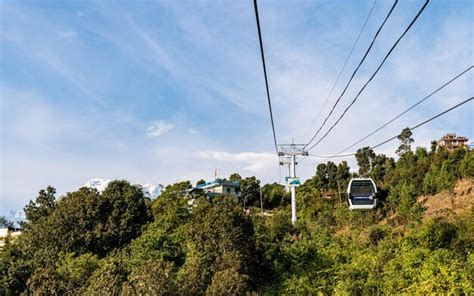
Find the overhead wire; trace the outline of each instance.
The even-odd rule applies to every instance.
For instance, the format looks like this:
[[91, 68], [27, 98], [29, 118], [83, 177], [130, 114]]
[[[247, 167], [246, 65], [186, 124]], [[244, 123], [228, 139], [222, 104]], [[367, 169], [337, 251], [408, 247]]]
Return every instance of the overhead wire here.
[[465, 74], [471, 70], [474, 66], [473, 66], [472, 65], [466, 69], [432, 92], [405, 110], [388, 121], [367, 135], [334, 155], [333, 157], [341, 154], [353, 147], [362, 142], [379, 131], [387, 126], [414, 108], [434, 95], [440, 91], [444, 88], [452, 83]]
[[424, 4], [418, 12], [414, 18], [408, 26], [403, 33], [394, 44], [384, 58], [380, 64], [369, 79], [359, 91], [353, 100], [336, 121], [320, 139], [307, 150], [310, 150], [317, 146], [320, 142], [326, 138], [327, 136], [340, 121], [345, 115], [350, 108], [356, 101], [360, 95], [365, 89], [370, 82], [371, 82], [393, 51], [401, 40], [411, 28], [422, 13], [428, 4], [430, 0], [426, 0]]
[[[461, 102], [454, 106], [430, 118], [408, 129], [412, 130], [411, 131], [416, 129], [422, 126], [439, 117], [453, 110], [470, 101], [474, 99], [474, 97], [473, 97]], [[396, 136], [395, 136], [380, 143], [376, 145], [371, 147], [373, 149], [377, 148], [397, 138], [400, 134]]]
[[321, 125], [313, 136], [304, 147], [309, 146], [319, 133], [326, 123], [330, 116], [331, 116], [342, 97], [344, 95], [352, 81], [354, 77], [365, 60], [372, 48], [379, 34], [395, 8], [398, 3], [398, 0], [396, 0], [392, 6], [389, 12], [385, 18], [383, 22], [379, 27], [374, 36], [371, 43], [365, 53], [358, 65], [353, 72], [345, 87], [332, 107], [329, 113], [326, 117]]
[[340, 157], [342, 158], [343, 157], [347, 157], [355, 155], [352, 153], [348, 154], [334, 155], [320, 155], [310, 154], [308, 155], [313, 157], [320, 158], [324, 158], [324, 159]]
[[263, 68], [265, 82], [267, 98], [270, 116], [272, 129], [275, 148], [276, 153], [278, 156], [278, 147], [276, 134], [275, 129], [274, 120], [272, 111], [271, 98], [270, 96], [268, 80], [266, 67], [264, 51], [262, 37], [258, 11], [257, 0], [254, 0], [254, 4], [256, 21], [259, 40], [260, 49], [261, 57]]
[[358, 34], [358, 35], [351, 49], [348, 54], [342, 67], [338, 74], [336, 79], [321, 108], [313, 122], [310, 127], [306, 132], [304, 136], [305, 138], [312, 129], [317, 122], [321, 115], [334, 91], [337, 84], [348, 63], [348, 62], [352, 55], [355, 48], [358, 43], [363, 32], [364, 31], [369, 19], [371, 16], [373, 12], [377, 2], [377, 0], [375, 0], [369, 12], [361, 29]]
[[[412, 127], [409, 127], [410, 131], [412, 131], [430, 122], [435, 119], [436, 119], [445, 114], [465, 104], [474, 99], [474, 97], [471, 97], [467, 99], [442, 112], [437, 114], [422, 122], [417, 124]], [[370, 149], [374, 149], [379, 147], [393, 140], [398, 138], [401, 134], [397, 134], [397, 135], [390, 138], [370, 147]], [[333, 158], [339, 158], [352, 156], [356, 155], [355, 151], [354, 153], [350, 153], [342, 155], [333, 155], [328, 157], [323, 161], [326, 161]], [[319, 156], [311, 154], [309, 155], [312, 156], [319, 157]]]

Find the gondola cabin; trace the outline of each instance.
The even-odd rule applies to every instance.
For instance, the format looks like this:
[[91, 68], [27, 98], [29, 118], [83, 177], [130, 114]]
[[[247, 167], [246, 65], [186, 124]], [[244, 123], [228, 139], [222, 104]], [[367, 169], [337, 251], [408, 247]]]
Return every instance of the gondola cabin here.
[[350, 210], [371, 210], [375, 208], [377, 204], [377, 200], [375, 197], [377, 191], [375, 183], [371, 178], [354, 178], [350, 180], [347, 190], [347, 193], [349, 205]]

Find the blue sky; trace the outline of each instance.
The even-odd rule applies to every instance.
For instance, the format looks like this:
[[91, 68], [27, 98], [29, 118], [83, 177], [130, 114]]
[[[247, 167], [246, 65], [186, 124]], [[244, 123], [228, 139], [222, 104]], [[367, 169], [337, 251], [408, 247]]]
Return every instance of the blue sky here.
[[[254, 175], [266, 182], [281, 181], [274, 153], [252, 1], [10, 1], [0, 0], [0, 25], [1, 167], [0, 212], [22, 208], [42, 188], [50, 184], [56, 187], [59, 193], [75, 190], [91, 178], [124, 178], [137, 183], [168, 183], [183, 180], [212, 179], [215, 169], [223, 178], [236, 170], [245, 176]], [[308, 130], [320, 109], [374, 1], [262, 1], [259, 6], [278, 142], [305, 142], [310, 139]], [[473, 64], [473, 1], [432, 1], [423, 14], [348, 114], [326, 139], [311, 152], [324, 155], [334, 153], [347, 146]], [[335, 116], [342, 112], [422, 5], [424, 1], [401, 1], [374, 46], [373, 50], [336, 110]], [[473, 95], [473, 76], [472, 71], [364, 143], [369, 146], [396, 134], [404, 127], [413, 125]], [[473, 104], [471, 103], [415, 131], [415, 145], [425, 145], [449, 131], [474, 138]], [[378, 1], [358, 44], [322, 116], [326, 115], [392, 4], [392, 1]], [[301, 162], [297, 172], [304, 179], [314, 174], [317, 158]], [[392, 155], [398, 143], [392, 141], [376, 152]]]

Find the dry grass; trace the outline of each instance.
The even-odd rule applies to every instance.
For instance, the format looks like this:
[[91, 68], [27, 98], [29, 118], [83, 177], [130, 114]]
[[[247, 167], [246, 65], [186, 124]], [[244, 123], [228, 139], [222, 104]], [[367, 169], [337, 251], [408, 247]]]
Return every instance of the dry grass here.
[[457, 182], [453, 192], [446, 191], [430, 196], [420, 196], [418, 200], [426, 209], [424, 215], [425, 217], [448, 216], [453, 214], [457, 214], [474, 206], [474, 179], [465, 179]]

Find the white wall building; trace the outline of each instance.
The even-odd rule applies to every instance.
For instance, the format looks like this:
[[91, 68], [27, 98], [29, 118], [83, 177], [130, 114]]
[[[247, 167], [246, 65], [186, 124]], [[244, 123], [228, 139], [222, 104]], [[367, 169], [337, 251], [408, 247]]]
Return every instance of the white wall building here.
[[232, 195], [238, 197], [241, 195], [240, 188], [240, 182], [236, 181], [231, 181], [223, 179], [216, 179], [216, 180], [197, 185], [194, 189], [200, 189], [205, 191], [211, 197], [217, 195]]
[[4, 246], [5, 244], [5, 240], [6, 240], [9, 235], [11, 239], [18, 237], [20, 234], [21, 236], [21, 228], [19, 228], [8, 226], [2, 226], [4, 225], [0, 226], [0, 248]]

